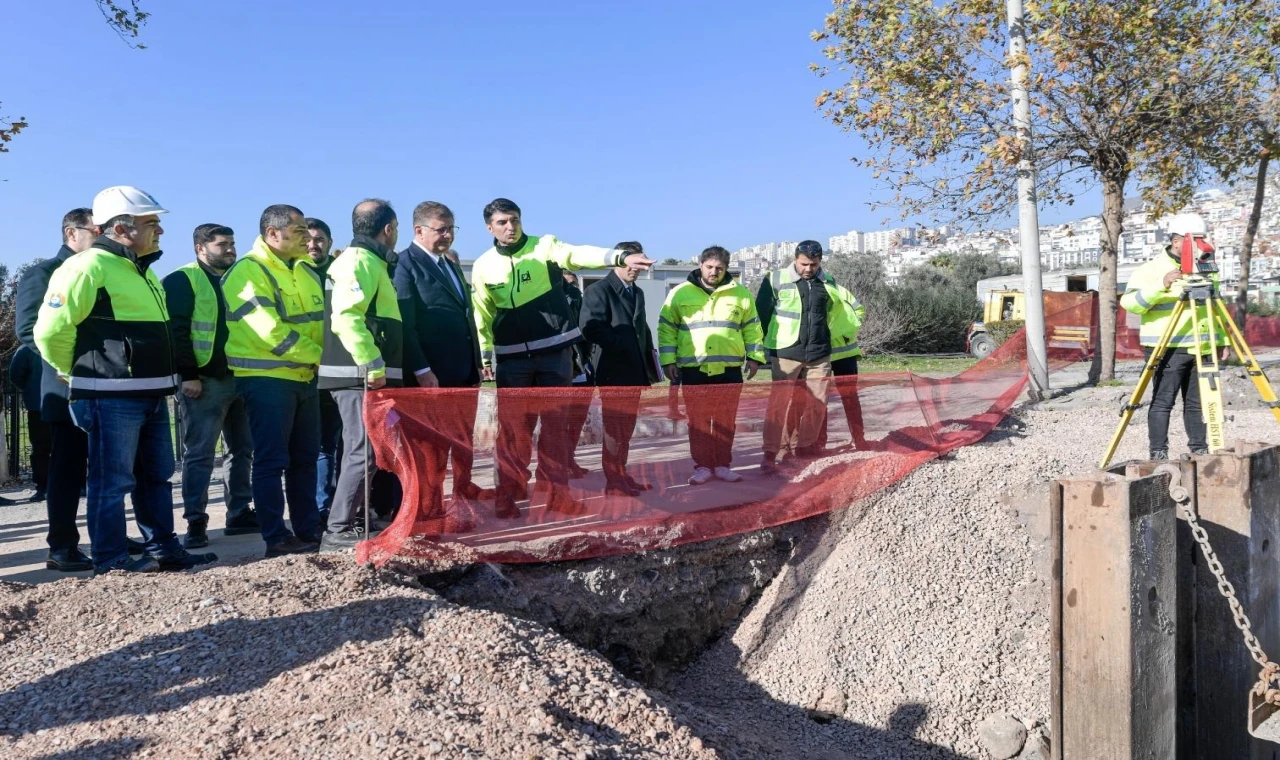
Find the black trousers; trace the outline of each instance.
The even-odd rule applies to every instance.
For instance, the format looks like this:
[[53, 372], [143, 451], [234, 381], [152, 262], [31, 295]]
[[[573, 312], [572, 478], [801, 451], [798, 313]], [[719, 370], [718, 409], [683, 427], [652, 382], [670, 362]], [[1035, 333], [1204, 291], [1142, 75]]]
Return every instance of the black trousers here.
[[705, 375], [698, 367], [680, 369], [688, 421], [691, 454], [696, 466], [710, 468], [727, 467], [731, 464], [734, 439], [736, 435], [736, 419], [742, 388], [743, 376], [740, 368], [730, 368], [717, 375]]
[[47, 541], [51, 549], [65, 549], [74, 548], [78, 545], [80, 537], [76, 524], [76, 520], [81, 494], [86, 484], [88, 461], [88, 435], [70, 421], [49, 422], [51, 433], [51, 449], [46, 502], [49, 526]]
[[604, 438], [602, 452], [602, 466], [608, 483], [625, 482], [628, 478], [626, 467], [629, 456], [630, 444], [634, 434], [643, 387], [600, 387]]
[[[855, 448], [861, 448], [866, 442], [862, 410], [856, 379], [836, 380], [831, 385], [836, 389], [840, 397]], [[854, 356], [832, 361], [833, 376], [837, 378], [855, 378], [858, 374], [858, 357]], [[827, 427], [824, 421], [818, 440], [818, 447], [825, 447], [827, 443]]]
[[32, 448], [32, 475], [37, 491], [41, 493], [46, 492], [49, 480], [49, 474], [52, 439], [52, 432], [48, 423], [44, 422], [38, 409], [33, 410], [29, 409], [27, 413], [27, 419], [28, 433]]
[[501, 388], [566, 388], [572, 385], [572, 362], [570, 348], [558, 350], [529, 355], [500, 357], [497, 362], [495, 378], [499, 389], [497, 411], [499, 429], [496, 450], [499, 493], [517, 498], [524, 498], [535, 427], [541, 422], [538, 444], [539, 469], [551, 484], [567, 484], [569, 479], [568, 464], [576, 438], [571, 444], [568, 439], [569, 400], [565, 394], [553, 391], [544, 395], [535, 393], [503, 394]]
[[[1199, 387], [1196, 376], [1196, 356], [1188, 349], [1166, 350], [1153, 378], [1152, 395], [1148, 416], [1149, 447], [1152, 452], [1168, 450], [1168, 432], [1172, 410], [1179, 394], [1183, 401], [1183, 422], [1189, 441], [1189, 447], [1194, 452], [1207, 449], [1207, 430], [1202, 414]], [[1154, 349], [1144, 346], [1144, 356], [1148, 361]]]

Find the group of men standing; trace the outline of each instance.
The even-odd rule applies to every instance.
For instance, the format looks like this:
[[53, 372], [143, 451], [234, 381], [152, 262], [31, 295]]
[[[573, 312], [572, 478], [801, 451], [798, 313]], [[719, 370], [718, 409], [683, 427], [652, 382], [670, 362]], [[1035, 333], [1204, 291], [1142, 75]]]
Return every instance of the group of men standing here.
[[[795, 264], [755, 298], [728, 273], [729, 253], [719, 246], [704, 250], [699, 267], [663, 303], [656, 345], [636, 277], [653, 264], [637, 241], [599, 249], [525, 234], [517, 204], [498, 198], [483, 209], [494, 245], [475, 262], [470, 286], [451, 251], [457, 228], [450, 208], [428, 200], [413, 210], [413, 241], [398, 253], [398, 215], [386, 200], [365, 199], [352, 211], [352, 245], [333, 257], [330, 227], [289, 205], [270, 205], [259, 218], [259, 237], [238, 257], [233, 229], [214, 223], [194, 230], [195, 258], [160, 281], [154, 272], [165, 209], [145, 191], [112, 187], [63, 219], [64, 246], [58, 256], [33, 266], [20, 285], [18, 336], [43, 359], [41, 414], [52, 430], [52, 471], [48, 480], [50, 568], [141, 571], [191, 568], [217, 558], [188, 551], [208, 546], [207, 492], [219, 439], [226, 441], [227, 534], [261, 532], [268, 556], [347, 549], [363, 538], [368, 480], [377, 472], [362, 422], [365, 392], [388, 386], [453, 388], [431, 422], [438, 432], [431, 447], [441, 472], [451, 465], [454, 503], [493, 497], [498, 518], [516, 518], [529, 491], [533, 433], [539, 423], [537, 481], [552, 512], [577, 512], [568, 482], [585, 474], [572, 457], [585, 417], [583, 404], [534, 390], [499, 395], [496, 492], [483, 490], [472, 480], [472, 434], [480, 382], [493, 379], [500, 388], [562, 388], [586, 382], [602, 387], [606, 489], [632, 497], [650, 488], [626, 472], [641, 390], [664, 375], [685, 385], [695, 483], [741, 478], [729, 468], [738, 391], [773, 350], [775, 379], [799, 382], [807, 397], [774, 389], [766, 432], [766, 465], [774, 463], [780, 442], [798, 456], [813, 454], [825, 425], [825, 383], [839, 360], [854, 357], [862, 307], [820, 270], [821, 246], [802, 244]], [[172, 512], [173, 451], [166, 397], [177, 392], [183, 412], [185, 543], [176, 538]], [[74, 513], [86, 479], [92, 560], [79, 550]], [[585, 298], [570, 281], [573, 269], [613, 269]], [[127, 540], [124, 500], [130, 494], [143, 542]], [[398, 503], [398, 482], [384, 478], [385, 502]]]

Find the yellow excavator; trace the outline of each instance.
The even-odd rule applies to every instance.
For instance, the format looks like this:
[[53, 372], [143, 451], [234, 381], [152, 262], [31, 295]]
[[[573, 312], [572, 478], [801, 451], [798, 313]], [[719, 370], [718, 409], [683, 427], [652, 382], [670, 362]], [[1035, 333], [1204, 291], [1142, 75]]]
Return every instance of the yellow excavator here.
[[[1045, 291], [1043, 295], [1047, 327], [1047, 345], [1052, 348], [1078, 349], [1087, 352], [1091, 347], [1091, 338], [1097, 317], [1097, 293], [1092, 291], [1080, 292]], [[983, 306], [982, 320], [972, 323], [966, 334], [966, 351], [978, 359], [983, 359], [995, 350], [998, 344], [987, 327], [992, 323], [1025, 319], [1025, 293], [1017, 290], [994, 290], [989, 292]], [[1071, 310], [1070, 324], [1061, 324], [1053, 316]], [[1074, 308], [1088, 305], [1088, 308]]]

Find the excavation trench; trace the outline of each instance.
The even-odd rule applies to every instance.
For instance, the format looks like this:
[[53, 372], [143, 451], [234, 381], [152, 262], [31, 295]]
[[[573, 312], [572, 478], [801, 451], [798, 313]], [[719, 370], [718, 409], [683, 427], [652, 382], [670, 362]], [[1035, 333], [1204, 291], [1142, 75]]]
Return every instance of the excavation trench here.
[[478, 564], [418, 577], [420, 582], [452, 602], [520, 617], [548, 626], [582, 647], [600, 652], [624, 673], [649, 684], [662, 684], [670, 672], [684, 667], [719, 636], [732, 627], [749, 604], [776, 577], [806, 533], [808, 520], [746, 534], [663, 550], [580, 561], [513, 565]]

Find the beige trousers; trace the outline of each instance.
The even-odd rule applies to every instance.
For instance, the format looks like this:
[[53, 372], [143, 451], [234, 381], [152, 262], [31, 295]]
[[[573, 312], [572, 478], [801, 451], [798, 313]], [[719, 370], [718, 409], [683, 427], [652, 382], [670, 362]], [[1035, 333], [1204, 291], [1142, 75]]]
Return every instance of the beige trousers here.
[[763, 450], [767, 453], [777, 454], [814, 446], [818, 443], [826, 419], [828, 386], [833, 372], [828, 356], [818, 361], [804, 362], [775, 357], [772, 366], [772, 385], [763, 433]]

